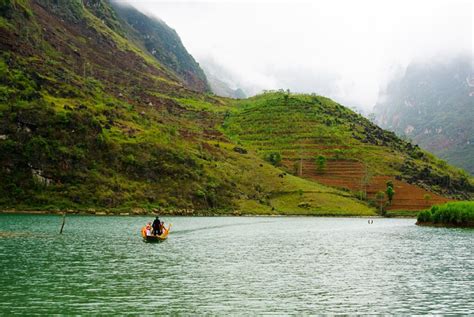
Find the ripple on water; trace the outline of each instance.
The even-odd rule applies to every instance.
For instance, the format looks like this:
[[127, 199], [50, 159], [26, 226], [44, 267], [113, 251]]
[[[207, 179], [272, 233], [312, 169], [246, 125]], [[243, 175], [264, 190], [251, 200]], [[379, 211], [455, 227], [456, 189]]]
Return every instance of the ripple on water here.
[[[33, 312], [41, 314], [139, 313], [154, 312], [191, 314], [218, 313], [246, 314], [284, 313], [439, 314], [473, 314], [474, 283], [473, 230], [416, 227], [413, 220], [399, 219], [378, 219], [370, 226], [365, 219], [323, 218], [168, 218], [164, 220], [173, 223], [173, 230], [167, 242], [159, 244], [144, 244], [139, 237], [139, 229], [149, 219], [130, 217], [68, 217], [64, 234], [57, 235], [61, 218], [53, 216], [0, 215], [0, 314], [27, 314]], [[26, 228], [31, 229], [32, 233], [24, 234]]]

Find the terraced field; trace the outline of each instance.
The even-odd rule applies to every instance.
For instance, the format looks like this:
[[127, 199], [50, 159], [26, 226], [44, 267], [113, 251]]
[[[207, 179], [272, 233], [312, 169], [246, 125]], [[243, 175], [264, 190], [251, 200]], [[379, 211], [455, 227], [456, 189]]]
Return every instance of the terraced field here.
[[[302, 177], [316, 181], [324, 185], [348, 189], [354, 192], [366, 192], [369, 200], [375, 201], [376, 192], [385, 191], [387, 181], [392, 181], [394, 186], [395, 194], [391, 204], [386, 208], [389, 210], [419, 210], [428, 208], [434, 204], [441, 204], [451, 200], [444, 197], [428, 191], [418, 186], [406, 183], [398, 180], [391, 176], [380, 176], [366, 177], [367, 173], [365, 167], [361, 162], [348, 160], [330, 160], [323, 171], [319, 171], [315, 163], [311, 161], [303, 161]], [[291, 162], [285, 162], [285, 166], [292, 166]], [[430, 195], [428, 200], [426, 195]]]
[[[430, 185], [429, 175], [424, 179], [417, 179], [416, 184], [411, 184], [405, 181], [406, 174], [416, 174], [418, 169], [429, 170], [432, 175], [442, 175], [451, 179], [460, 178], [461, 172], [448, 166], [443, 170], [439, 167], [441, 163], [436, 158], [414, 146], [397, 138], [394, 134], [380, 129], [361, 116], [338, 104], [329, 99], [320, 96], [292, 95], [282, 92], [265, 94], [239, 102], [237, 110], [229, 115], [224, 124], [225, 133], [235, 142], [255, 151], [264, 158], [273, 153], [278, 153], [281, 157], [280, 167], [291, 174], [326, 185], [350, 191], [367, 193], [367, 200], [374, 200], [377, 192], [386, 190], [386, 181], [391, 180], [394, 185], [395, 194], [392, 203], [387, 209], [392, 210], [420, 210], [452, 199], [438, 194], [444, 190]], [[407, 162], [413, 171], [406, 168]], [[318, 157], [324, 163], [317, 163]]]

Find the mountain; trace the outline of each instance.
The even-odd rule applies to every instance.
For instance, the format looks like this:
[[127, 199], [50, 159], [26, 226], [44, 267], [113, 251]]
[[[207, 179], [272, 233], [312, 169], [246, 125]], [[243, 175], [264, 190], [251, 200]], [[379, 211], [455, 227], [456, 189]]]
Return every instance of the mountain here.
[[243, 90], [239, 88], [233, 89], [231, 88], [229, 84], [223, 81], [219, 78], [214, 75], [214, 74], [207, 72], [205, 72], [212, 90], [217, 96], [232, 98], [237, 99], [242, 99], [246, 98], [246, 95]]
[[180, 38], [176, 32], [159, 19], [154, 17], [150, 17], [140, 12], [131, 6], [115, 0], [110, 3], [117, 16], [120, 20], [123, 30], [126, 34], [126, 37], [148, 52], [153, 56], [162, 64], [175, 72], [185, 83], [191, 89], [202, 92], [206, 92], [210, 90], [205, 74], [193, 57], [187, 51], [183, 45]]
[[[282, 171], [242, 148], [229, 142], [220, 127], [232, 105], [220, 99], [191, 90], [174, 72], [148, 53], [130, 34], [115, 10], [108, 1], [27, 1], [13, 0], [1, 2], [0, 11], [0, 172], [0, 205], [2, 209], [109, 210], [171, 210], [182, 213], [201, 212], [291, 213], [302, 198], [295, 193], [306, 192], [315, 197], [332, 197], [319, 207], [296, 210], [301, 213], [373, 214], [373, 209], [344, 192], [282, 174]], [[270, 206], [270, 200], [281, 203], [277, 209]], [[290, 202], [285, 199], [295, 196]], [[171, 54], [165, 51], [161, 55]]]
[[382, 127], [396, 132], [397, 134], [411, 139], [425, 149], [434, 153], [452, 164], [462, 168], [474, 175], [474, 114], [473, 110], [474, 100], [474, 75], [471, 57], [467, 56], [459, 56], [446, 62], [432, 61], [412, 63], [408, 67], [403, 75], [391, 81], [385, 90], [380, 93], [379, 99], [374, 109], [377, 123]]
[[[171, 64], [166, 64], [156, 56], [170, 56], [175, 52], [166, 45], [159, 46], [160, 54], [151, 54], [133, 31], [135, 27], [125, 20], [114, 5], [107, 1], [91, 0], [9, 0], [0, 2], [0, 189], [0, 209], [29, 210], [131, 211], [139, 213], [149, 210], [187, 214], [232, 213], [338, 215], [375, 215], [373, 193], [384, 188], [386, 180], [393, 180], [397, 192], [392, 209], [419, 209], [440, 201], [472, 197], [473, 187], [472, 179], [429, 154], [385, 131], [344, 107], [324, 97], [273, 92], [242, 100], [222, 98], [193, 89]], [[327, 160], [323, 167], [315, 164], [315, 156]], [[370, 199], [355, 193], [366, 190]]]
[[202, 67], [205, 73], [211, 88], [212, 92], [219, 96], [237, 99], [242, 99], [246, 98], [246, 94], [241, 87], [239, 88], [238, 80], [235, 79], [231, 72], [211, 58], [201, 58], [200, 61]]

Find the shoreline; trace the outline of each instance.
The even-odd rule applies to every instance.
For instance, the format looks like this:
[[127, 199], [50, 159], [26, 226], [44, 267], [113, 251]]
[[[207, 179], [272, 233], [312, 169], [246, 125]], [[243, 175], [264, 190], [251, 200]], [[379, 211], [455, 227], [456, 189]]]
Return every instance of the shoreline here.
[[458, 225], [450, 223], [443, 223], [425, 222], [421, 222], [417, 221], [416, 224], [417, 226], [426, 227], [448, 228], [474, 228], [474, 223], [469, 223], [461, 225]]
[[378, 215], [352, 215], [318, 214], [269, 214], [237, 213], [233, 212], [229, 213], [214, 213], [200, 212], [184, 214], [163, 211], [161, 212], [157, 211], [140, 213], [128, 212], [84, 211], [64, 211], [28, 210], [0, 210], [0, 214], [17, 215], [63, 215], [63, 214], [75, 216], [94, 216], [103, 217], [112, 216], [135, 217], [157, 216], [157, 214], [164, 217], [166, 216], [179, 217], [316, 217], [320, 218], [324, 217], [333, 218], [356, 218], [371, 219], [376, 218], [380, 219], [384, 218], [388, 219], [393, 218], [400, 218], [415, 219], [416, 217], [403, 216], [385, 217]]

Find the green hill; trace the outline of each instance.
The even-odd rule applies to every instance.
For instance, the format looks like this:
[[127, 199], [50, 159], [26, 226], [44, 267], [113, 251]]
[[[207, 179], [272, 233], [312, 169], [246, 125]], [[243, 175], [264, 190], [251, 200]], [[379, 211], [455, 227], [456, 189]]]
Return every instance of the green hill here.
[[[0, 177], [0, 209], [107, 210], [155, 209], [179, 213], [240, 213], [338, 215], [374, 215], [376, 210], [344, 187], [307, 175], [299, 175], [287, 164], [303, 157], [302, 145], [284, 152], [286, 146], [298, 145], [302, 136], [325, 143], [326, 151], [316, 150], [329, 158], [334, 154], [356, 164], [367, 164], [374, 175], [392, 175], [433, 192], [433, 202], [437, 202], [436, 193], [451, 197], [465, 197], [473, 194], [469, 178], [418, 149], [397, 139], [394, 134], [383, 131], [340, 105], [322, 97], [269, 94], [241, 101], [231, 100], [196, 91], [173, 63], [167, 64], [158, 56], [173, 56], [166, 45], [159, 46], [160, 54], [154, 54], [143, 47], [143, 41], [129, 28], [138, 29], [134, 23], [125, 23], [122, 15], [106, 1], [3, 0], [0, 4]], [[281, 152], [283, 166], [268, 156], [272, 152]], [[312, 163], [311, 153], [306, 153], [307, 164]], [[175, 54], [181, 66], [187, 63]], [[153, 32], [161, 33], [160, 28], [153, 28]]]
[[[444, 162], [415, 146], [396, 137], [394, 133], [383, 130], [361, 116], [325, 97], [304, 95], [293, 95], [286, 92], [273, 92], [236, 102], [237, 106], [227, 117], [224, 125], [226, 134], [230, 136], [233, 141], [255, 150], [263, 158], [267, 158], [270, 162], [276, 156], [281, 158], [281, 164], [285, 170], [299, 176], [317, 181], [327, 185], [349, 189], [374, 201], [377, 192], [386, 190], [386, 181], [395, 182], [397, 194], [391, 209], [418, 209], [436, 202], [444, 202], [444, 197], [465, 199], [471, 197], [473, 189], [471, 178], [463, 171], [449, 166]], [[425, 200], [424, 195], [431, 195], [429, 201]]]

